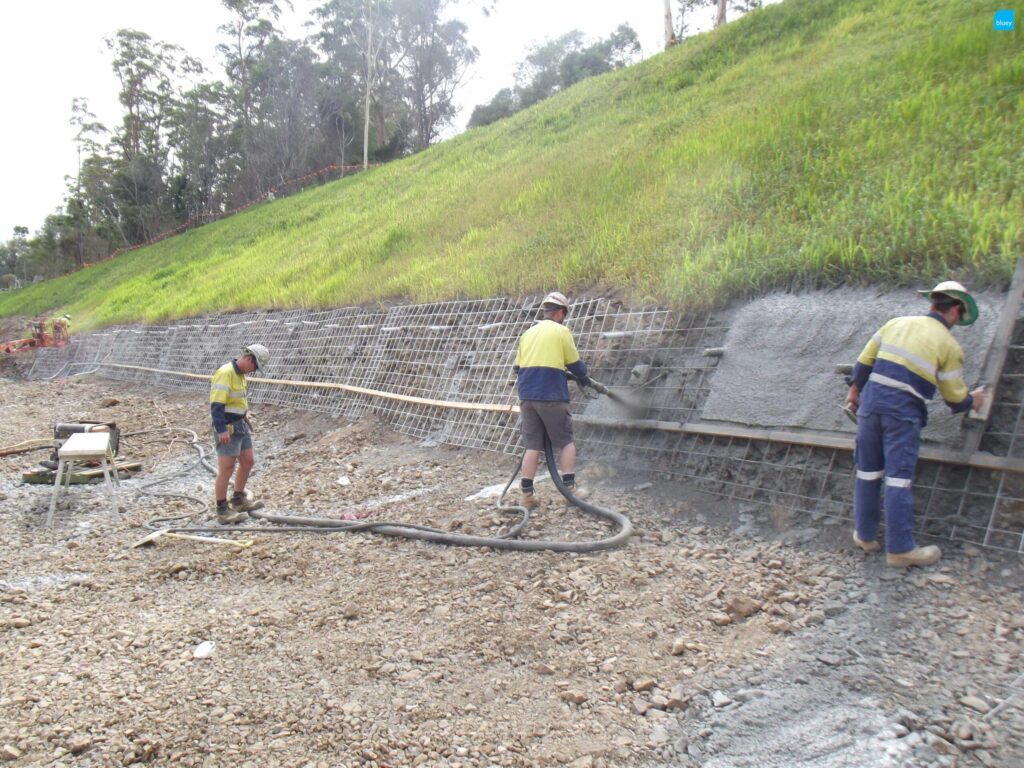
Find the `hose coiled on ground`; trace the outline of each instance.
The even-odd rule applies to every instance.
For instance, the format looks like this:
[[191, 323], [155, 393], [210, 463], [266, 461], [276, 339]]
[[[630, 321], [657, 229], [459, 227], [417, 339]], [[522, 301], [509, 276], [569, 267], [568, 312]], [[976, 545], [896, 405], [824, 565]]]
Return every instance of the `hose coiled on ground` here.
[[[519, 512], [522, 518], [501, 536], [480, 536], [457, 533], [411, 523], [382, 521], [360, 522], [326, 518], [275, 514], [254, 510], [249, 515], [274, 525], [257, 527], [243, 526], [177, 527], [164, 525], [195, 516], [185, 515], [150, 520], [145, 526], [152, 530], [163, 528], [169, 532], [192, 533], [224, 533], [228, 532], [263, 533], [306, 532], [312, 533], [365, 532], [431, 542], [450, 546], [483, 547], [506, 551], [542, 551], [588, 553], [623, 546], [633, 534], [632, 524], [628, 517], [578, 498], [567, 489], [558, 472], [550, 439], [545, 434], [545, 452], [547, 468], [557, 488], [566, 499], [589, 515], [608, 522], [618, 528], [614, 534], [605, 538], [585, 541], [531, 540], [517, 538], [527, 527], [530, 511], [519, 505], [502, 506], [505, 496], [518, 475], [522, 464], [522, 457], [498, 500], [498, 508], [504, 512]], [[152, 493], [145, 489], [171, 479], [172, 475], [147, 484], [139, 490], [155, 495], [183, 498], [196, 502], [206, 509], [206, 501], [186, 494]], [[187, 470], [200, 464], [215, 474], [216, 470], [205, 458], [205, 454], [194, 432], [187, 430], [193, 435], [193, 446], [198, 448], [200, 459]]]

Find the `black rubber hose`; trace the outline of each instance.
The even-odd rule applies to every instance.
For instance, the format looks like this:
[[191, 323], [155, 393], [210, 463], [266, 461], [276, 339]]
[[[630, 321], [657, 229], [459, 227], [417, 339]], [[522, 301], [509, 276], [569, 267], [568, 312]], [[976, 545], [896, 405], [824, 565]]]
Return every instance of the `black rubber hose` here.
[[[528, 519], [528, 511], [523, 507], [501, 507], [500, 503], [521, 469], [522, 458], [499, 499], [499, 508], [505, 511], [521, 510], [524, 518], [507, 533], [499, 537], [478, 536], [454, 533], [431, 527], [401, 522], [359, 522], [327, 518], [272, 514], [257, 510], [249, 512], [251, 517], [275, 524], [267, 527], [231, 526], [205, 527], [167, 527], [169, 532], [212, 533], [243, 532], [247, 533], [298, 532], [330, 533], [337, 532], [369, 532], [385, 535], [425, 541], [451, 546], [483, 547], [507, 551], [543, 551], [585, 553], [610, 549], [625, 545], [633, 531], [630, 519], [618, 512], [605, 509], [578, 498], [567, 489], [559, 474], [550, 438], [545, 433], [545, 451], [547, 467], [553, 481], [563, 496], [586, 513], [617, 526], [619, 530], [613, 535], [602, 539], [585, 541], [529, 540], [509, 538], [525, 529]], [[151, 521], [148, 527], [159, 521]]]

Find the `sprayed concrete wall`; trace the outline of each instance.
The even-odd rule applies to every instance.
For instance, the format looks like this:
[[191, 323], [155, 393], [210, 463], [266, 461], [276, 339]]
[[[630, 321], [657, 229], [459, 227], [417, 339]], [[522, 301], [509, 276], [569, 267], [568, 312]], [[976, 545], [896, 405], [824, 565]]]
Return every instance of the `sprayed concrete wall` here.
[[[926, 300], [909, 290], [882, 293], [845, 289], [841, 291], [770, 295], [734, 309], [727, 320], [729, 327], [724, 350], [702, 418], [769, 428], [781, 427], [854, 433], [854, 427], [839, 410], [847, 391], [842, 377], [834, 372], [836, 364], [853, 364], [871, 335], [892, 317], [924, 313], [928, 306]], [[975, 384], [998, 322], [1004, 297], [988, 294], [978, 294], [979, 318], [973, 325], [953, 329], [965, 353], [965, 375], [970, 386]], [[940, 399], [929, 406], [929, 423], [922, 436], [925, 441], [952, 447], [961, 444], [963, 415], [953, 415]]]
[[[574, 394], [581, 458], [645, 476], [684, 479], [705, 489], [773, 512], [791, 509], [848, 520], [853, 472], [853, 428], [839, 412], [846, 390], [835, 364], [853, 363], [867, 339], [891, 316], [925, 312], [925, 302], [911, 290], [879, 294], [861, 290], [774, 295], [712, 313], [688, 314], [657, 308], [629, 308], [607, 298], [578, 301], [568, 322], [594, 377], [627, 396], [632, 408]], [[265, 343], [274, 354], [273, 369], [251, 384], [251, 401], [356, 417], [372, 412], [389, 421], [396, 430], [428, 442], [510, 453], [519, 452], [515, 391], [511, 385], [516, 339], [536, 318], [537, 297], [402, 306], [246, 314], [186, 320], [166, 326], [116, 328], [75, 336], [69, 348], [40, 350], [30, 375], [41, 379], [92, 372], [113, 378], [195, 391], [198, 408], [205, 407], [206, 377], [247, 343]], [[916, 483], [916, 523], [922, 533], [1024, 553], [1024, 474], [963, 461], [922, 461]], [[998, 401], [981, 448], [1012, 462], [1024, 458], [1020, 434], [1024, 364], [1023, 330], [1019, 326]], [[955, 332], [965, 350], [968, 382], [978, 373], [1002, 305], [1002, 296], [982, 295], [980, 322]], [[961, 441], [961, 417], [952, 417], [941, 403], [933, 407], [926, 439], [935, 446], [956, 447]], [[711, 348], [725, 349], [720, 356], [705, 354]]]

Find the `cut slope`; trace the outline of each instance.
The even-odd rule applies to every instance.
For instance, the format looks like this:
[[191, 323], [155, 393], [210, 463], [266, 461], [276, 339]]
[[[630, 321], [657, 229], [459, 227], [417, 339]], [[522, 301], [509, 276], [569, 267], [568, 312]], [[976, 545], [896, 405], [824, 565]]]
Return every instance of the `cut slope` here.
[[514, 117], [460, 136], [403, 161], [266, 205], [96, 266], [0, 299], [0, 314], [29, 314], [59, 306], [75, 315], [76, 327], [173, 317], [234, 308], [345, 305], [400, 295], [418, 301], [612, 285], [634, 300], [651, 297], [680, 306], [701, 306], [770, 287], [853, 282], [927, 282], [951, 273], [986, 282], [1005, 281], [1022, 250], [1024, 202], [1024, 55], [1016, 32], [993, 32], [991, 4], [969, 1], [785, 0], [626, 70], [591, 79]]

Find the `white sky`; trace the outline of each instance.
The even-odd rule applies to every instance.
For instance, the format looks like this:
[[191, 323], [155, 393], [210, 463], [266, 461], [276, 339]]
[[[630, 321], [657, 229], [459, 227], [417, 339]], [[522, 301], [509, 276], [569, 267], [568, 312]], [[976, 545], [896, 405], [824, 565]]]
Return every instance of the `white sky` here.
[[[99, 121], [113, 128], [120, 120], [116, 80], [111, 67], [112, 56], [102, 41], [121, 28], [138, 29], [156, 40], [176, 44], [203, 61], [211, 71], [209, 79], [225, 79], [215, 48], [221, 38], [216, 29], [230, 17], [218, 0], [33, 0], [5, 4], [0, 33], [0, 100], [5, 118], [0, 123], [0, 243], [10, 238], [15, 225], [25, 225], [33, 234], [64, 200], [65, 176], [74, 176], [77, 168], [77, 153], [69, 121], [73, 97], [84, 96]], [[661, 51], [663, 41], [663, 0], [499, 0], [490, 18], [482, 16], [478, 6], [466, 3], [458, 15], [468, 24], [470, 41], [481, 53], [457, 99], [463, 108], [456, 125], [461, 130], [475, 105], [486, 102], [500, 89], [512, 85], [515, 68], [532, 45], [578, 28], [590, 39], [605, 37], [625, 21], [639, 34], [645, 58]], [[285, 31], [292, 37], [302, 36], [301, 22], [309, 17], [309, 9], [321, 4], [320, 0], [294, 0], [295, 13], [289, 15]]]

